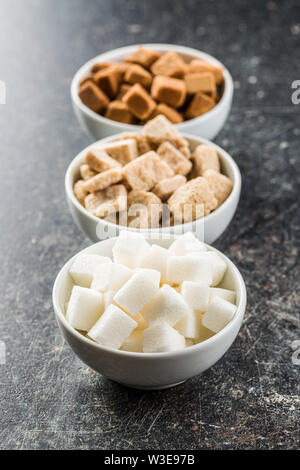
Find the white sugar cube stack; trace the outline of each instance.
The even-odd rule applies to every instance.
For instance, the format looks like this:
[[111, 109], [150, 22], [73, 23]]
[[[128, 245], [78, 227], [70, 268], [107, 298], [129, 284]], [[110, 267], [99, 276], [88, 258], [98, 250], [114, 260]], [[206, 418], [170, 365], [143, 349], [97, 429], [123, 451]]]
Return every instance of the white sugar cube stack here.
[[155, 244], [150, 245], [141, 234], [123, 231], [112, 248], [112, 259], [105, 256], [86, 254], [79, 254], [71, 265], [69, 273], [74, 283], [70, 299], [67, 298], [66, 317], [73, 328], [86, 332], [91, 339], [100, 345], [108, 348], [139, 353], [150, 353], [169, 352], [186, 348], [205, 340], [225, 327], [232, 319], [236, 311], [236, 294], [233, 290], [225, 289], [220, 284], [226, 272], [227, 264], [217, 252], [211, 251], [191, 233], [186, 233], [175, 240], [168, 249]]

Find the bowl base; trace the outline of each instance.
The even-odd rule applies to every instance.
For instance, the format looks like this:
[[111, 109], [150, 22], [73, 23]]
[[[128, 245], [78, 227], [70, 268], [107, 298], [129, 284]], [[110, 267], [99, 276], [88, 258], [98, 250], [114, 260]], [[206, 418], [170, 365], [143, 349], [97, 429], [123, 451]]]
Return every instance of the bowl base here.
[[175, 387], [187, 381], [185, 380], [183, 381], [171, 384], [161, 386], [157, 385], [151, 386], [141, 386], [123, 383], [121, 382], [116, 382], [123, 386], [135, 389], [152, 391], [157, 390], [161, 390], [170, 388]]

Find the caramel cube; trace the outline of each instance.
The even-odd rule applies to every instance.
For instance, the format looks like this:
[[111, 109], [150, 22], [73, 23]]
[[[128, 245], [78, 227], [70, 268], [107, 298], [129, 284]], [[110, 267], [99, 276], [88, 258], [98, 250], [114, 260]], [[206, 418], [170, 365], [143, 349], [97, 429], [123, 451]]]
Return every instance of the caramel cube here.
[[84, 183], [83, 188], [85, 190], [92, 193], [105, 189], [112, 185], [121, 181], [122, 179], [122, 167], [115, 167], [98, 174]]
[[105, 69], [114, 64], [110, 62], [105, 62], [101, 63], [95, 63], [92, 67], [91, 71], [94, 75], [95, 74], [100, 71]]
[[210, 97], [202, 92], [199, 92], [195, 94], [186, 111], [185, 114], [186, 119], [192, 119], [197, 117], [207, 112], [212, 109], [215, 105], [215, 101]]
[[106, 111], [105, 116], [106, 118], [111, 119], [115, 121], [131, 124], [135, 122], [135, 119], [133, 115], [130, 111], [127, 105], [121, 101], [117, 100], [110, 102], [109, 104]]
[[85, 157], [85, 162], [91, 169], [96, 171], [97, 172], [102, 172], [110, 169], [116, 167], [120, 166], [120, 164], [114, 159], [110, 157], [106, 151], [102, 148], [92, 148], [92, 149], [88, 151]]
[[141, 85], [137, 83], [133, 86], [130, 89], [123, 97], [122, 100], [128, 107], [134, 116], [142, 120], [147, 119], [151, 115], [155, 108], [156, 104], [149, 94], [147, 92]]
[[147, 49], [141, 46], [137, 49], [137, 50], [133, 52], [123, 60], [127, 61], [125, 62], [131, 62], [136, 63], [144, 67], [149, 69], [152, 64], [158, 59], [160, 58], [160, 53], [156, 52], [157, 51]]
[[89, 108], [95, 112], [98, 113], [102, 112], [107, 106], [109, 102], [108, 98], [103, 91], [99, 89], [96, 85], [89, 80], [80, 87], [79, 92], [79, 97], [84, 104]]
[[85, 83], [89, 81], [92, 81], [90, 82], [95, 83], [94, 77], [95, 76], [91, 73], [87, 75], [80, 80], [80, 86], [81, 86]]
[[160, 180], [173, 176], [173, 171], [154, 151], [150, 151], [126, 165], [123, 169], [123, 176], [129, 187], [138, 190], [143, 190], [147, 191], [152, 189]]
[[151, 90], [152, 97], [158, 101], [165, 103], [176, 108], [180, 107], [184, 103], [186, 96], [186, 86], [184, 81], [176, 78], [172, 78], [159, 75], [153, 79]]
[[154, 117], [160, 114], [164, 115], [171, 123], [176, 124], [177, 124], [183, 121], [183, 118], [181, 114], [173, 108], [163, 103], [159, 103], [161, 104], [158, 104], [154, 112], [153, 118]]
[[186, 175], [192, 170], [192, 165], [191, 161], [184, 157], [180, 151], [168, 141], [164, 141], [158, 148], [157, 153], [170, 167], [174, 172], [174, 174], [179, 174]]
[[123, 96], [128, 92], [131, 87], [129, 84], [122, 83], [120, 86], [119, 91], [116, 98], [118, 100], [122, 100]]
[[152, 65], [151, 70], [154, 75], [161, 75], [170, 77], [181, 78], [184, 76], [186, 65], [182, 58], [175, 52], [168, 52], [163, 55]]
[[101, 89], [105, 93], [111, 98], [115, 97], [118, 91], [119, 87], [120, 75], [119, 70], [117, 65], [113, 65], [106, 67], [95, 74], [94, 77], [97, 84]]
[[165, 201], [170, 198], [170, 197], [178, 188], [186, 183], [186, 177], [182, 175], [176, 175], [172, 177], [165, 179], [161, 181], [154, 187], [153, 192], [155, 194], [162, 200]]
[[101, 218], [105, 217], [111, 214], [114, 214], [121, 211], [126, 210], [127, 206], [127, 191], [124, 185], [120, 184], [118, 185], [111, 186], [104, 190], [91, 194], [86, 197], [84, 201], [85, 207], [89, 213]]
[[124, 75], [124, 81], [128, 83], [133, 85], [137, 83], [141, 85], [145, 88], [150, 88], [150, 87], [152, 80], [152, 75], [145, 69], [141, 66], [136, 64], [133, 64], [128, 66], [126, 71]]
[[204, 174], [204, 178], [207, 180], [210, 187], [213, 192], [216, 199], [218, 203], [217, 208], [227, 199], [231, 192], [233, 188], [233, 184], [231, 180], [226, 176], [214, 170], [209, 169]]
[[194, 94], [192, 93], [202, 92], [208, 94], [215, 99], [216, 97], [216, 84], [214, 75], [210, 72], [204, 72], [202, 73], [189, 73], [185, 75], [185, 80], [187, 91], [187, 93]]
[[222, 83], [224, 79], [223, 70], [222, 68], [208, 62], [204, 61], [200, 59], [193, 59], [187, 66], [187, 73], [193, 73], [197, 72], [201, 73], [206, 72], [210, 72], [214, 74], [217, 85], [219, 85]]

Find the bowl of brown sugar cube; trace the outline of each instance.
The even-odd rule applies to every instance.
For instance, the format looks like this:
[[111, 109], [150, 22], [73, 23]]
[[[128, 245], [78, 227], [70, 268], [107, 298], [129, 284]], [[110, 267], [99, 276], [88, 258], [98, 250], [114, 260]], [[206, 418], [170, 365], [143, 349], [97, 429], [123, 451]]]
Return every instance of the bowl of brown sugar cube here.
[[107, 52], [94, 58], [81, 67], [73, 78], [71, 86], [71, 97], [75, 113], [82, 127], [96, 139], [102, 138], [122, 132], [135, 131], [157, 115], [162, 114], [166, 117], [183, 132], [209, 139], [213, 139], [223, 127], [231, 108], [233, 93], [233, 82], [229, 71], [215, 58], [198, 50], [182, 46], [166, 44], [143, 44], [124, 47]]
[[66, 196], [71, 213], [76, 223], [91, 240], [98, 241], [110, 237], [117, 236], [122, 229], [158, 237], [191, 231], [201, 240], [211, 244], [223, 233], [233, 217], [239, 200], [241, 187], [241, 175], [235, 162], [222, 148], [205, 139], [184, 134], [162, 114], [147, 122], [138, 132], [128, 132], [103, 139], [87, 147], [74, 158], [67, 170], [65, 180]]

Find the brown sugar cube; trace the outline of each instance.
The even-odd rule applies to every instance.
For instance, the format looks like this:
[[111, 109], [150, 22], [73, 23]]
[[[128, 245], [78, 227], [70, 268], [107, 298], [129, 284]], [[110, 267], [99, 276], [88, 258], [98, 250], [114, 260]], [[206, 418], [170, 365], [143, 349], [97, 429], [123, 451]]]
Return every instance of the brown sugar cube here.
[[152, 65], [151, 70], [154, 75], [161, 75], [170, 77], [181, 78], [184, 76], [185, 70], [186, 65], [182, 58], [175, 52], [168, 52], [163, 55]]
[[122, 167], [115, 167], [98, 174], [89, 180], [85, 182], [83, 188], [87, 191], [93, 193], [105, 189], [110, 186], [121, 181], [123, 176], [122, 175]]
[[212, 109], [215, 105], [215, 101], [210, 97], [202, 92], [197, 92], [194, 96], [187, 109], [185, 113], [185, 117], [188, 119], [192, 119], [197, 117], [207, 112]]
[[185, 222], [189, 222], [196, 219], [207, 215], [217, 207], [217, 201], [206, 179], [202, 177], [198, 177], [188, 182], [184, 185], [178, 188], [170, 198], [169, 197], [168, 203], [170, 210], [173, 212], [175, 219]]
[[157, 149], [157, 153], [169, 166], [174, 172], [174, 174], [179, 174], [186, 175], [192, 170], [192, 165], [191, 161], [184, 157], [170, 142], [166, 141], [161, 144]]
[[80, 86], [89, 81], [92, 81], [90, 82], [95, 83], [94, 77], [95, 76], [91, 73], [87, 75], [80, 80]]
[[94, 74], [109, 67], [109, 66], [114, 65], [113, 63], [109, 62], [105, 62], [101, 63], [97, 63], [92, 66], [91, 71]]
[[119, 70], [117, 65], [112, 65], [105, 68], [96, 73], [94, 76], [96, 82], [103, 92], [111, 98], [115, 97], [117, 93], [119, 88], [120, 76]]
[[156, 103], [154, 101], [144, 88], [140, 84], [136, 84], [131, 87], [129, 91], [123, 96], [122, 101], [127, 104], [128, 107], [134, 116], [135, 116], [139, 119], [143, 120], [150, 116], [156, 107]]
[[135, 139], [137, 144], [138, 151], [138, 155], [141, 155], [150, 151], [153, 150], [153, 149], [145, 136], [141, 135], [140, 133], [132, 132], [125, 132], [127, 133], [123, 133], [121, 139]]
[[154, 187], [153, 192], [155, 194], [162, 200], [164, 201], [168, 199], [178, 188], [186, 183], [186, 177], [182, 175], [175, 175], [175, 176], [165, 179], [161, 181]]
[[124, 81], [128, 83], [133, 85], [137, 83], [140, 83], [143, 87], [149, 89], [152, 81], [152, 75], [145, 69], [141, 66], [136, 64], [133, 64], [128, 66], [126, 71], [124, 75]]
[[131, 87], [130, 85], [124, 83], [120, 85], [119, 91], [116, 98], [117, 100], [121, 100], [126, 93], [128, 92]]
[[185, 158], [190, 159], [191, 159], [192, 155], [190, 150], [189, 145], [181, 145], [183, 146], [179, 146], [178, 149], [184, 156]]
[[214, 75], [210, 72], [205, 72], [201, 73], [189, 73], [185, 75], [184, 79], [186, 84], [187, 92], [191, 94], [201, 92], [209, 94], [212, 98], [216, 99], [216, 84]]
[[95, 84], [90, 81], [85, 82], [80, 88], [78, 93], [79, 97], [84, 104], [89, 108], [95, 112], [98, 113], [102, 112], [107, 106], [109, 102], [108, 98], [103, 91], [98, 88]]
[[123, 169], [123, 176], [128, 185], [132, 188], [138, 190], [143, 190], [147, 191], [152, 189], [160, 180], [173, 176], [173, 171], [154, 151], [150, 151], [133, 161], [127, 164]]
[[97, 174], [90, 166], [86, 164], [82, 164], [80, 167], [80, 172], [81, 178], [85, 181], [89, 180], [91, 178]]
[[100, 191], [96, 193], [90, 194], [86, 197], [84, 201], [85, 207], [89, 213], [101, 218], [106, 217], [111, 214], [125, 210], [127, 206], [127, 190], [123, 184], [111, 186], [104, 190]]
[[135, 122], [135, 119], [133, 115], [130, 111], [127, 105], [121, 101], [117, 100], [110, 102], [109, 104], [106, 111], [105, 116], [106, 118], [111, 119], [115, 121], [131, 124]]
[[87, 196], [88, 192], [84, 189], [84, 182], [83, 180], [78, 180], [74, 185], [73, 187], [73, 191], [75, 196], [81, 204], [83, 204], [86, 196]]
[[231, 192], [233, 188], [233, 184], [231, 180], [226, 176], [214, 170], [207, 170], [204, 174], [204, 178], [207, 180], [210, 187], [213, 192], [216, 199], [218, 203], [218, 207], [227, 199]]
[[119, 167], [120, 165], [116, 160], [110, 157], [106, 151], [101, 148], [94, 148], [90, 150], [86, 153], [85, 159], [85, 163], [91, 168], [97, 172], [102, 172], [110, 169], [115, 167]]
[[181, 114], [173, 108], [163, 103], [159, 103], [161, 104], [158, 104], [154, 112], [153, 118], [154, 117], [160, 114], [164, 115], [171, 123], [176, 124], [177, 124], [183, 121], [183, 118]]
[[134, 226], [138, 228], [158, 227], [162, 212], [162, 203], [160, 199], [156, 195], [151, 192], [136, 190], [132, 190], [128, 195], [128, 226]]
[[125, 165], [136, 158], [138, 156], [138, 152], [137, 143], [135, 139], [121, 139], [116, 141], [104, 144], [102, 148], [114, 159], [122, 165]]
[[196, 176], [203, 176], [206, 171], [211, 169], [216, 171], [220, 173], [220, 163], [218, 154], [215, 148], [210, 145], [204, 144], [197, 146], [192, 156], [193, 164], [193, 174]]
[[159, 75], [154, 77], [151, 88], [151, 96], [156, 100], [167, 104], [176, 108], [180, 107], [184, 103], [186, 96], [186, 86], [184, 81], [176, 78], [172, 78]]
[[158, 145], [167, 140], [177, 147], [186, 145], [186, 141], [181, 135], [174, 125], [172, 125], [168, 119], [163, 115], [159, 115], [144, 125], [142, 131], [142, 135], [147, 138], [148, 142], [152, 145]]
[[123, 60], [127, 61], [125, 62], [131, 62], [136, 63], [146, 68], [150, 68], [150, 67], [156, 60], [160, 58], [160, 53], [157, 52], [153, 50], [147, 49], [141, 46], [137, 49], [137, 50], [133, 52]]
[[200, 59], [193, 59], [187, 66], [187, 73], [201, 72], [210, 72], [214, 74], [217, 85], [220, 85], [223, 81], [224, 79], [223, 70], [222, 68], [208, 62], [204, 61]]

